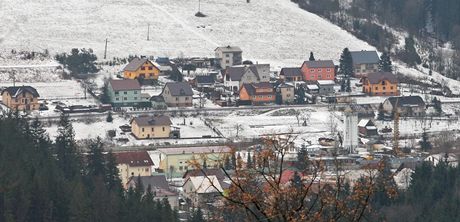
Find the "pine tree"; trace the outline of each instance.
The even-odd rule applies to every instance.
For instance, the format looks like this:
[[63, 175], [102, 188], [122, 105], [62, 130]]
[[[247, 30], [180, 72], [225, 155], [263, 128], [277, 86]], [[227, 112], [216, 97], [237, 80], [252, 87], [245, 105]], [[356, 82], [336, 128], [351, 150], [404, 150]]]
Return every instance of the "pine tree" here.
[[275, 103], [279, 105], [282, 105], [283, 101], [282, 100], [282, 96], [280, 92], [276, 92], [275, 97]]
[[105, 177], [106, 173], [105, 170], [105, 159], [102, 152], [103, 152], [103, 144], [99, 136], [97, 139], [90, 142], [89, 147], [89, 152], [87, 158], [87, 173], [89, 177], [99, 177], [97, 176]]
[[301, 189], [303, 184], [302, 181], [302, 180], [298, 172], [296, 171], [295, 170], [292, 180], [291, 178], [292, 186], [295, 187], [297, 189]]
[[383, 103], [380, 103], [378, 108], [378, 112], [377, 119], [380, 120], [384, 120], [385, 116], [383, 105]]
[[339, 71], [345, 78], [346, 79], [350, 78], [353, 74], [353, 63], [351, 54], [348, 48], [345, 48], [342, 53], [339, 62], [340, 62], [339, 67]]
[[199, 208], [197, 209], [192, 211], [190, 217], [188, 218], [188, 222], [205, 222], [204, 216], [202, 211], [201, 208]]
[[79, 155], [77, 151], [77, 146], [75, 140], [75, 133], [72, 125], [69, 118], [68, 114], [62, 113], [60, 117], [58, 128], [58, 135], [55, 142], [57, 163], [59, 167], [63, 170], [65, 177], [69, 179], [74, 177], [78, 175], [80, 170], [80, 160]]
[[298, 169], [302, 172], [306, 170], [307, 170], [308, 166], [308, 153], [304, 145], [300, 148], [300, 149], [297, 155], [297, 161], [296, 165], [297, 169]]
[[442, 114], [443, 110], [442, 109], [442, 105], [440, 100], [438, 99], [436, 98], [438, 97], [434, 97], [432, 101], [433, 106], [436, 111], [438, 114], [438, 115]]
[[310, 61], [315, 61], [315, 58], [313, 52], [310, 52], [309, 62]]
[[113, 121], [112, 112], [109, 111], [106, 119], [106, 122], [110, 122], [111, 123]]
[[105, 179], [108, 190], [114, 190], [115, 192], [119, 192], [121, 195], [122, 189], [121, 184], [121, 180], [119, 176], [119, 171], [117, 167], [117, 163], [115, 157], [112, 152], [111, 149], [105, 157], [105, 161], [106, 165], [105, 166], [105, 170], [106, 174]]
[[422, 140], [419, 143], [422, 150], [426, 152], [432, 149], [432, 145], [430, 141], [429, 140], [427, 132], [423, 132], [422, 136]]
[[352, 91], [350, 78], [347, 78], [346, 83], [346, 92], [351, 92]]
[[71, 194], [70, 206], [69, 219], [70, 222], [83, 222], [90, 221], [91, 215], [91, 203], [88, 197], [88, 194], [83, 184], [79, 183], [76, 183], [72, 193]]
[[303, 86], [299, 86], [295, 91], [296, 97], [296, 104], [305, 104], [305, 88], [304, 90]]
[[393, 70], [391, 59], [388, 53], [387, 52], [383, 52], [380, 58], [379, 65], [379, 71], [382, 72], [392, 72]]
[[236, 169], [237, 164], [237, 160], [234, 152], [233, 154], [232, 152], [231, 157], [231, 169]]
[[227, 170], [231, 170], [231, 166], [230, 159], [228, 156], [226, 156], [224, 162], [224, 169]]
[[248, 150], [247, 155], [247, 163], [246, 164], [248, 169], [253, 168], [253, 166], [250, 153]]

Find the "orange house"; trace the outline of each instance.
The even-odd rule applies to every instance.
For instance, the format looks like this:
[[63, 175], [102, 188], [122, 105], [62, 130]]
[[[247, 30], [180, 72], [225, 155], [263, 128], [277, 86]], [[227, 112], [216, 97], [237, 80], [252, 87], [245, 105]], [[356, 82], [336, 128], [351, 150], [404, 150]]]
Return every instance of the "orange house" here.
[[147, 59], [143, 58], [142, 59], [136, 58], [134, 58], [134, 59], [130, 61], [128, 65], [123, 69], [123, 74], [124, 78], [129, 79], [152, 79], [157, 80], [159, 76], [160, 72], [160, 71], [159, 67]]
[[40, 106], [39, 101], [38, 103], [39, 94], [36, 89], [30, 86], [20, 86], [18, 87], [8, 87], [1, 92], [2, 98], [2, 102], [8, 107], [14, 111], [27, 111], [38, 110]]
[[240, 90], [240, 102], [244, 104], [259, 105], [270, 103], [274, 103], [276, 95], [275, 96], [275, 91], [273, 87], [270, 83], [264, 82], [260, 82], [262, 83], [257, 83], [243, 84]]
[[395, 75], [389, 72], [378, 72], [374, 73], [369, 73], [367, 77], [362, 78], [363, 86], [363, 92], [369, 95], [370, 96], [395, 96], [399, 95], [398, 85], [398, 81]]
[[332, 60], [320, 60], [316, 61], [306, 61], [302, 64], [301, 69], [304, 81], [328, 80], [334, 80], [335, 78], [335, 66]]

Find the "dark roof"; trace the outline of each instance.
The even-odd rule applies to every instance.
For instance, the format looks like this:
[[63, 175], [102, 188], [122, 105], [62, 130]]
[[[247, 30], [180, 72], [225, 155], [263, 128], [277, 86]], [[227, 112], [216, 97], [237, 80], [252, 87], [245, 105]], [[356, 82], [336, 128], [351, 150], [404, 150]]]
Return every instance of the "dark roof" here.
[[187, 178], [193, 176], [217, 176], [215, 177], [219, 180], [224, 180], [226, 176], [225, 175], [221, 169], [195, 169], [191, 170], [187, 170], [184, 174], [182, 178], [186, 179]]
[[201, 76], [196, 76], [195, 79], [197, 83], [208, 83], [210, 84], [215, 83], [214, 77], [210, 75], [199, 75]]
[[257, 78], [261, 78], [259, 76], [258, 70], [256, 65], [239, 65], [237, 66], [227, 67], [226, 71], [226, 75], [229, 75], [231, 80], [234, 81], [240, 81], [242, 77], [246, 72], [249, 69], [255, 74]]
[[165, 88], [168, 87], [170, 91], [172, 96], [193, 96], [193, 92], [191, 87], [188, 83], [184, 82], [168, 82], [167, 84], [166, 82]]
[[395, 75], [389, 72], [377, 72], [375, 73], [370, 73], [367, 75], [367, 79], [369, 79], [370, 84], [377, 84], [383, 80], [386, 80], [391, 82], [392, 83], [397, 83], [398, 81]]
[[167, 116], [140, 116], [132, 119], [131, 122], [135, 121], [138, 126], [159, 126], [172, 125], [172, 123], [169, 117]]
[[273, 85], [267, 82], [260, 82], [262, 83], [257, 83], [243, 84], [243, 87], [241, 88], [245, 88], [248, 93], [248, 95], [252, 96], [255, 95], [267, 95], [274, 94], [274, 92], [273, 91], [269, 92], [257, 92], [256, 89], [259, 88], [269, 88], [273, 89]]
[[374, 64], [379, 63], [379, 59], [380, 60], [376, 51], [351, 51], [352, 61], [353, 59], [353, 64]]
[[116, 80], [110, 79], [112, 80], [109, 80], [111, 86], [114, 91], [118, 91], [135, 90], [140, 90], [141, 88], [141, 86], [137, 80], [128, 79], [122, 80]]
[[394, 108], [397, 102], [398, 107], [406, 107], [421, 106], [425, 106], [425, 102], [423, 100], [420, 96], [402, 96], [398, 97], [391, 97], [387, 99], [391, 104]]
[[217, 47], [215, 50], [215, 51], [219, 49], [220, 49], [225, 52], [242, 52], [241, 48], [235, 46], [231, 46], [230, 45], [222, 47]]
[[287, 68], [282, 68], [280, 72], [280, 75], [284, 75], [286, 77], [301, 77], [302, 75], [301, 69], [296, 67], [291, 67]]
[[140, 179], [140, 180], [146, 192], [149, 185], [150, 185], [153, 191], [157, 189], [169, 190], [169, 186], [165, 175], [163, 174], [159, 175], [145, 176], [139, 176], [141, 177], [134, 176], [130, 178], [130, 181], [134, 181], [136, 184], [139, 177]]
[[147, 151], [139, 151], [135, 152], [124, 152], [114, 153], [114, 155], [118, 164], [127, 164], [131, 166], [152, 166], [154, 165]]
[[304, 64], [306, 64], [308, 68], [334, 68], [335, 66], [332, 60], [318, 60], [314, 61], [304, 61]]
[[40, 96], [36, 89], [30, 86], [16, 86], [12, 87], [8, 87], [1, 91], [2, 96], [4, 92], [9, 92], [7, 93], [11, 95], [11, 97], [16, 97], [22, 93], [28, 92], [34, 96], [34, 97], [38, 97]]
[[137, 58], [133, 58], [126, 66], [123, 70], [124, 71], [135, 71], [139, 69], [145, 62], [151, 62], [148, 59], [144, 58], [139, 58], [135, 57]]
[[150, 99], [150, 101], [157, 102], [165, 102], [164, 97], [160, 96], [152, 96]]

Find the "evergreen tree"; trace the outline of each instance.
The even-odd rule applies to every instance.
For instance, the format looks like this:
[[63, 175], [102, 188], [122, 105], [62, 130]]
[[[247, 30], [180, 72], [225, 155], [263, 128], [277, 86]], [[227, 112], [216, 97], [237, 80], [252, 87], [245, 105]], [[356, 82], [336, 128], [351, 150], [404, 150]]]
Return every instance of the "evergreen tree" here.
[[432, 149], [432, 145], [428, 138], [428, 134], [425, 132], [424, 131], [422, 135], [422, 139], [419, 143], [422, 150], [426, 152]]
[[77, 183], [72, 193], [72, 197], [70, 203], [69, 221], [74, 222], [83, 222], [90, 221], [91, 219], [91, 203], [88, 197], [88, 195], [83, 184], [79, 183]]
[[251, 155], [249, 151], [248, 150], [247, 157], [247, 161], [246, 165], [248, 169], [253, 168], [252, 160], [251, 159]]
[[352, 91], [350, 78], [347, 78], [346, 83], [346, 92], [351, 92]]
[[421, 59], [416, 50], [415, 46], [415, 42], [412, 36], [410, 36], [405, 39], [405, 44], [404, 51], [403, 55], [401, 59], [405, 62], [410, 66], [415, 66], [421, 63]]
[[291, 180], [292, 186], [295, 187], [295, 188], [300, 190], [302, 188], [303, 184], [301, 177], [297, 171], [295, 171], [292, 179]]
[[121, 180], [119, 176], [119, 171], [117, 167], [117, 163], [115, 157], [112, 152], [113, 151], [109, 151], [105, 158], [106, 160], [105, 170], [106, 174], [105, 179], [108, 190], [114, 190], [116, 193], [117, 191], [121, 193], [122, 189], [121, 184]]
[[73, 48], [70, 54], [65, 53], [56, 55], [55, 59], [71, 72], [72, 75], [79, 74], [84, 74], [95, 73], [99, 71], [99, 69], [96, 65], [97, 56], [93, 54], [92, 49], [81, 49]]
[[96, 140], [90, 141], [89, 148], [89, 152], [87, 158], [87, 175], [90, 177], [105, 177], [106, 174], [105, 169], [105, 159], [103, 155], [103, 144], [99, 136]]
[[75, 139], [75, 133], [72, 125], [69, 118], [68, 114], [62, 113], [60, 119], [58, 126], [58, 135], [55, 143], [57, 163], [59, 167], [63, 170], [65, 177], [69, 179], [79, 175], [80, 171], [80, 160]]
[[295, 89], [296, 99], [296, 104], [305, 104], [305, 90], [303, 86], [298, 86], [296, 90]]
[[303, 172], [308, 169], [308, 162], [309, 160], [308, 153], [304, 145], [303, 144], [299, 151], [297, 155], [297, 161], [296, 165], [297, 169], [298, 169], [302, 172]]
[[109, 111], [107, 117], [106, 118], [106, 122], [110, 122], [111, 123], [113, 121], [112, 112]]
[[202, 165], [203, 169], [207, 169], [207, 163], [206, 159], [207, 158], [203, 159], [203, 167]]
[[377, 119], [380, 120], [384, 120], [385, 116], [383, 105], [383, 103], [380, 103], [378, 108], [378, 112]]
[[345, 48], [342, 53], [339, 62], [340, 62], [339, 67], [339, 73], [343, 75], [345, 79], [346, 79], [350, 78], [353, 74], [353, 62], [351, 54], [348, 48]]
[[233, 154], [232, 152], [231, 157], [231, 165], [232, 169], [236, 169], [237, 164], [237, 160], [234, 152]]
[[232, 168], [230, 161], [230, 159], [227, 155], [225, 158], [224, 165], [224, 169], [227, 170], [231, 170]]
[[436, 111], [438, 115], [442, 114], [443, 110], [442, 109], [442, 104], [440, 100], [438, 99], [436, 98], [438, 97], [434, 97], [432, 101], [433, 106]]
[[315, 61], [315, 58], [313, 52], [310, 52], [309, 62], [310, 61]]
[[201, 208], [199, 208], [197, 209], [192, 211], [190, 217], [188, 218], [188, 222], [205, 222], [204, 216], [202, 211]]
[[380, 58], [379, 65], [379, 71], [382, 72], [392, 72], [393, 70], [391, 59], [388, 53], [387, 52], [383, 52]]
[[104, 80], [104, 84], [101, 90], [102, 92], [101, 97], [100, 95], [100, 100], [102, 104], [108, 104], [112, 101], [110, 101], [109, 90], [109, 81], [110, 80], [106, 79]]
[[276, 92], [275, 97], [275, 103], [279, 105], [282, 105], [283, 101], [282, 100], [282, 96], [280, 92]]

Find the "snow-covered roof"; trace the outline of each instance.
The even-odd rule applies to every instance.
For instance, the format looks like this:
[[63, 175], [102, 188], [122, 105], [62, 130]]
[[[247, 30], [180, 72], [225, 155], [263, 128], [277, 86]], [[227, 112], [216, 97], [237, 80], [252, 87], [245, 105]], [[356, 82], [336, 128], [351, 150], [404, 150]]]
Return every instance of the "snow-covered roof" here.
[[359, 123], [358, 122], [358, 127], [366, 127], [367, 123], [371, 120], [367, 119], [361, 119]]
[[317, 80], [317, 83], [320, 85], [335, 85], [335, 82], [332, 80]]
[[306, 85], [307, 88], [311, 90], [317, 90], [320, 88], [316, 85]]
[[195, 192], [199, 194], [209, 193], [222, 192], [223, 192], [222, 185], [221, 187], [220, 183], [215, 175], [211, 175], [209, 176], [195, 176], [189, 177], [189, 180], [192, 184], [195, 189]]

